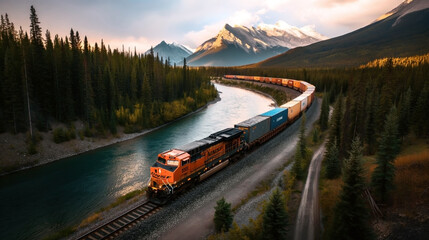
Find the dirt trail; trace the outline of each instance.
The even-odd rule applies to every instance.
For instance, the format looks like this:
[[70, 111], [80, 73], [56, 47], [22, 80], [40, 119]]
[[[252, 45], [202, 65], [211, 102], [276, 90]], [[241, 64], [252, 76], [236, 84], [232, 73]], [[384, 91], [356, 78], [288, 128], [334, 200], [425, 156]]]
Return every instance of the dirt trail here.
[[305, 186], [303, 191], [296, 221], [295, 229], [295, 233], [294, 240], [310, 240], [319, 239], [320, 225], [319, 193], [319, 178], [320, 174], [321, 164], [325, 150], [326, 140], [325, 141], [314, 154], [310, 164], [307, 177]]

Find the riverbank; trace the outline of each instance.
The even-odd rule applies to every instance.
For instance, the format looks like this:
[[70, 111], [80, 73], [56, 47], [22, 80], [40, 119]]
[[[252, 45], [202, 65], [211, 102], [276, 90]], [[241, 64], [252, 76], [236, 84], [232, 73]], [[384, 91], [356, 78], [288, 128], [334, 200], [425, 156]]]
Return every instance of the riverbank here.
[[230, 86], [252, 91], [265, 96], [271, 99], [275, 103], [274, 107], [278, 107], [300, 95], [298, 91], [278, 85], [274, 85], [272, 84], [252, 81], [242, 80], [231, 80], [223, 78], [217, 78], [219, 79], [214, 79], [216, 83], [221, 84], [226, 86]]
[[[157, 127], [130, 134], [124, 133], [124, 128], [118, 125], [118, 131], [116, 135], [109, 134], [104, 138], [90, 137], [92, 138], [85, 137], [82, 139], [77, 138], [69, 141], [57, 144], [53, 140], [53, 130], [46, 132], [38, 132], [41, 139], [37, 146], [37, 153], [32, 155], [27, 153], [26, 134], [20, 133], [15, 135], [8, 133], [4, 133], [0, 134], [0, 150], [1, 154], [0, 163], [0, 176], [6, 175], [27, 169], [43, 165], [98, 149], [104, 147], [117, 143], [131, 140], [149, 133], [166, 126], [174, 122], [182, 119], [199, 112], [211, 105], [221, 100], [219, 96], [200, 108], [170, 122]], [[77, 132], [84, 129], [85, 125], [80, 121], [73, 122]], [[53, 129], [60, 127], [65, 128], [65, 124], [53, 124]]]

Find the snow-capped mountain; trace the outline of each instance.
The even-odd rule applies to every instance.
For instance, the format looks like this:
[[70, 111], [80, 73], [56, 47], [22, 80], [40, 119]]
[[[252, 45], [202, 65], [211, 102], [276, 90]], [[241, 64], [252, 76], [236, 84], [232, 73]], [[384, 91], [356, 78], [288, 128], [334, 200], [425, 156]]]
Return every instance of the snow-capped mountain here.
[[196, 49], [195, 53], [187, 58], [189, 65], [200, 66], [231, 66], [248, 64], [260, 61], [273, 56], [283, 53], [291, 48], [308, 45], [318, 41], [326, 39], [326, 37], [316, 32], [313, 27], [308, 26], [301, 28], [293, 27], [282, 21], [278, 21], [275, 25], [261, 24], [256, 27], [235, 26], [233, 27], [228, 24], [225, 25], [215, 37], [206, 41]]
[[[192, 51], [182, 45], [174, 43], [169, 44], [164, 41], [163, 41], [153, 48], [154, 54], [156, 57], [157, 53], [160, 59], [161, 57], [165, 60], [169, 58], [171, 64], [177, 64], [184, 61], [183, 60], [183, 59], [191, 55]], [[146, 54], [150, 53], [150, 49], [146, 51]]]
[[393, 26], [397, 24], [405, 15], [418, 11], [429, 8], [429, 1], [425, 0], [406, 0], [392, 10], [381, 16], [377, 19], [376, 18], [375, 22], [385, 20], [385, 19], [397, 17], [397, 18]]

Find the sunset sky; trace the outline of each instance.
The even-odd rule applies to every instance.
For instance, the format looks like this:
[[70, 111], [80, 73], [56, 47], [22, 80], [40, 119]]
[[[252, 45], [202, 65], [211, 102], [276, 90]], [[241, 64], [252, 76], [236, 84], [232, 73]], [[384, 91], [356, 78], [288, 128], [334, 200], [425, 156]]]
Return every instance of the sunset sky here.
[[34, 5], [40, 21], [43, 32], [48, 28], [53, 35], [57, 34], [62, 37], [68, 35], [71, 28], [78, 31], [82, 36], [86, 35], [91, 43], [98, 42], [102, 39], [113, 48], [119, 48], [124, 44], [126, 48], [136, 46], [138, 51], [142, 52], [164, 40], [168, 42], [176, 42], [194, 49], [206, 40], [215, 36], [225, 23], [232, 25], [239, 24], [247, 26], [256, 26], [261, 23], [274, 24], [280, 20], [297, 27], [311, 26], [318, 32], [329, 37], [335, 37], [357, 29], [370, 23], [380, 16], [399, 5], [403, 0], [268, 0], [203, 0], [180, 0], [176, 1], [166, 0], [158, 0], [154, 1], [146, 0], [127, 0], [121, 1], [103, 0], [0, 0], [0, 14], [8, 14], [10, 19], [17, 27], [21, 26], [28, 31], [30, 23], [29, 18], [30, 6]]

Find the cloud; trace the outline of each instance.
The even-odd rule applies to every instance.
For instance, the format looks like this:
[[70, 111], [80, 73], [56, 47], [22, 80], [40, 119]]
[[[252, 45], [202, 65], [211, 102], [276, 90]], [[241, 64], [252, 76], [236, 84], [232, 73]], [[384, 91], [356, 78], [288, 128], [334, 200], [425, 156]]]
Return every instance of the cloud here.
[[347, 4], [359, 1], [360, 0], [320, 0], [316, 2], [319, 6], [326, 7], [331, 7], [336, 5], [340, 5]]
[[122, 44], [118, 45], [116, 41], [130, 41], [123, 44], [147, 47], [154, 46], [162, 40], [184, 44], [194, 48], [218, 33], [225, 23], [252, 26], [262, 23], [273, 24], [281, 20], [298, 27], [309, 25], [314, 25], [317, 31], [330, 37], [341, 35], [367, 25], [399, 4], [404, 0], [263, 0], [204, 0], [180, 0], [176, 1], [162, 0], [153, 1], [147, 0], [125, 0], [121, 1], [107, 0], [96, 0], [92, 1], [78, 0], [73, 1], [63, 0], [29, 0], [25, 1], [7, 0], [0, 0], [0, 8], [3, 14], [7, 12], [16, 26], [21, 26], [28, 31], [29, 21], [29, 8], [31, 4], [35, 6], [42, 24], [43, 31], [49, 29], [53, 35], [58, 34], [62, 36], [68, 35], [71, 27], [82, 35], [87, 35], [89, 39], [99, 39], [103, 38], [106, 44], [116, 45], [121, 48]]

